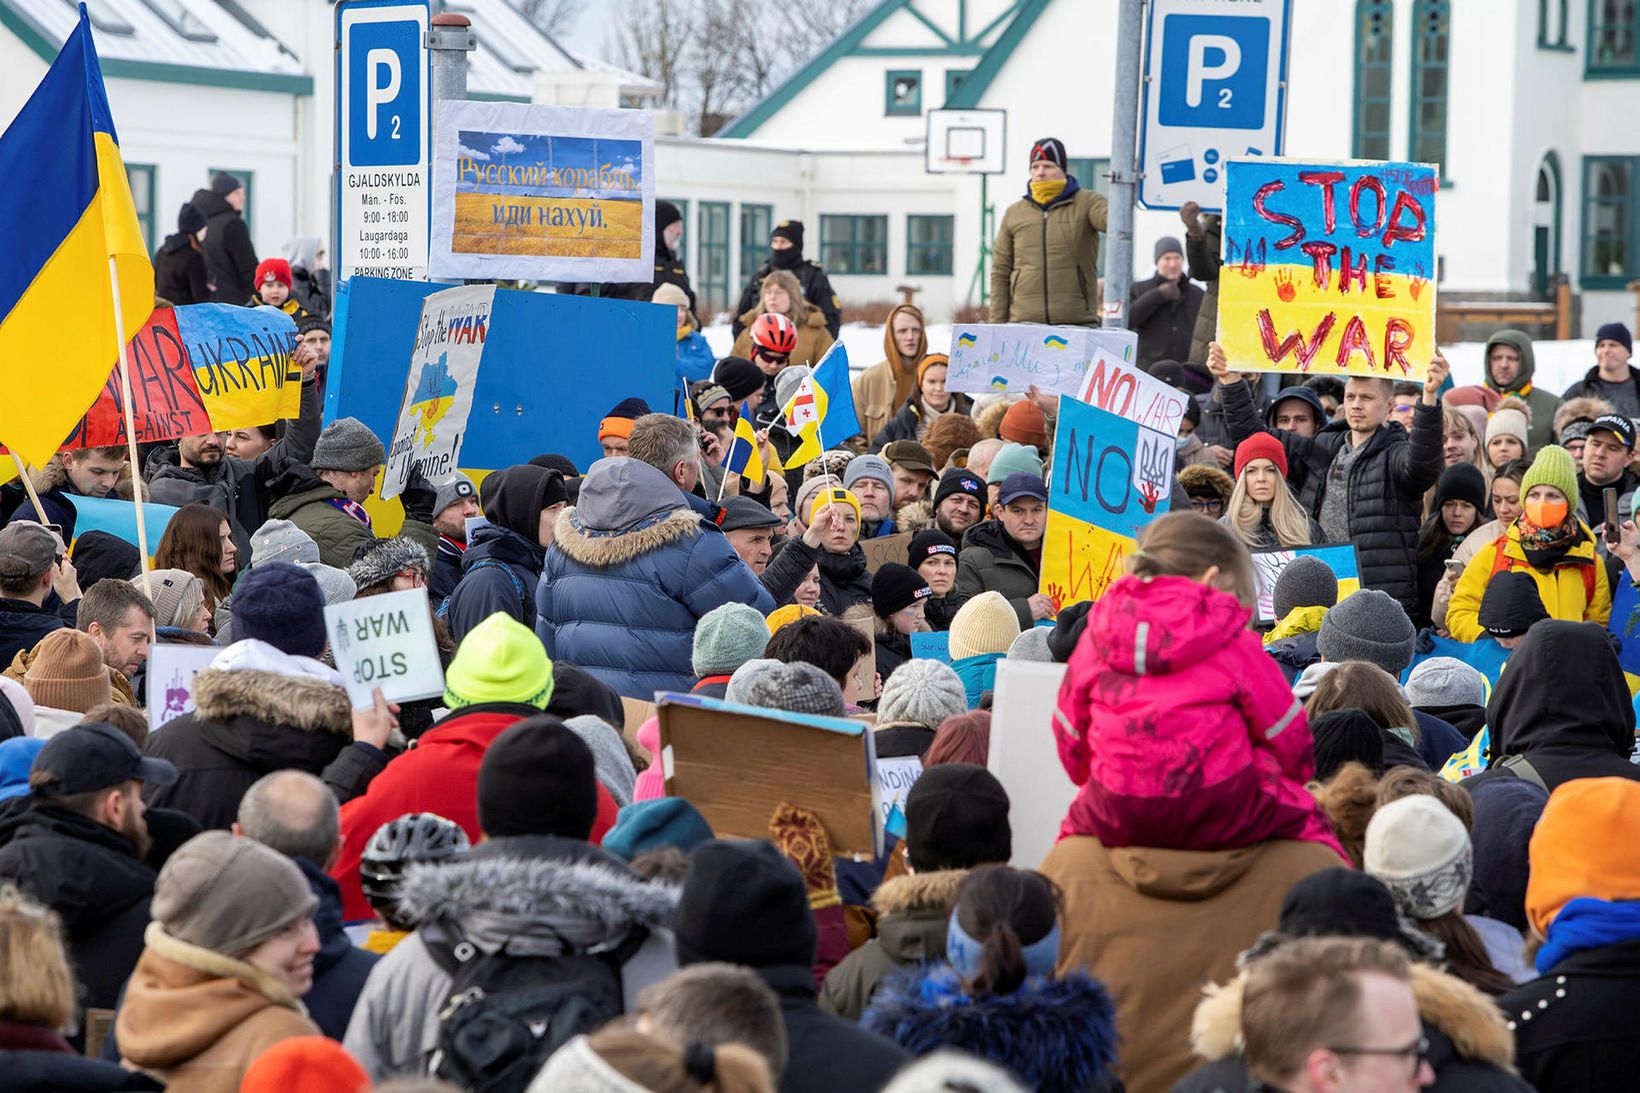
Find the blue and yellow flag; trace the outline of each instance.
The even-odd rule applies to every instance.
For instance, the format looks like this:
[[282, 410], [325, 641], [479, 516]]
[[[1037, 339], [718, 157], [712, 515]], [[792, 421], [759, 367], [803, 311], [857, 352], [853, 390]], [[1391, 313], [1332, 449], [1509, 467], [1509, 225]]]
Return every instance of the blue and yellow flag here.
[[734, 434], [724, 458], [724, 468], [748, 481], [761, 482], [764, 476], [764, 470], [751, 419], [751, 414], [744, 401], [734, 428]]
[[0, 177], [7, 181], [3, 234], [8, 255], [0, 267], [0, 387], [9, 393], [0, 402], [0, 441], [35, 465], [47, 461], [98, 396], [120, 354], [112, 287], [117, 276], [124, 331], [133, 336], [154, 310], [154, 279], [119, 148], [85, 6], [80, 4], [80, 20], [39, 85], [0, 139]]
[[821, 437], [829, 433], [833, 444], [841, 443], [861, 431], [851, 392], [848, 356], [843, 342], [835, 342], [809, 377], [804, 378], [797, 391], [782, 410], [788, 432], [800, 438], [803, 443], [784, 461], [787, 466], [799, 466], [819, 456], [824, 448]]

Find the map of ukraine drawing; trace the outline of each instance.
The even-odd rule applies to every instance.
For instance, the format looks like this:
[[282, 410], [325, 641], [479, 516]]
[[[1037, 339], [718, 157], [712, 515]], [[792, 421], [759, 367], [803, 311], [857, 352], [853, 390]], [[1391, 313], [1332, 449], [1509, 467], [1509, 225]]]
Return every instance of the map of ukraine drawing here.
[[411, 401], [411, 409], [420, 420], [419, 429], [420, 447], [430, 448], [434, 441], [435, 428], [448, 412], [459, 386], [448, 370], [448, 353], [441, 353], [438, 360], [424, 365]]

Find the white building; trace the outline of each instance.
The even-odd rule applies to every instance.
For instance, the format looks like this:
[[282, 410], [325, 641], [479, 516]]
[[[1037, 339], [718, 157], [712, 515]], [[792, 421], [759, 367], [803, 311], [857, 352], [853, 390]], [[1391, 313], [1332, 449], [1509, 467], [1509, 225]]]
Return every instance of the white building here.
[[[710, 141], [665, 135], [668, 119], [658, 115], [657, 194], [680, 204], [686, 215], [685, 260], [705, 306], [725, 309], [766, 254], [769, 228], [781, 218], [806, 222], [808, 255], [824, 263], [847, 306], [896, 300], [907, 285], [935, 319], [980, 300], [981, 180], [924, 171], [925, 112], [939, 107], [998, 108], [1008, 111], [1007, 172], [982, 184], [997, 215], [1024, 190], [1026, 147], [1042, 135], [1064, 139], [1081, 182], [1102, 189], [1109, 156], [1116, 0], [882, 0], [821, 54]], [[1640, 19], [1632, 0], [1294, 0], [1286, 152], [1299, 157], [1415, 159], [1440, 162], [1444, 185], [1437, 204], [1443, 299], [1525, 299], [1563, 272], [1580, 295], [1582, 334], [1613, 318], [1634, 323], [1636, 302], [1625, 286], [1640, 277]], [[90, 0], [113, 110], [151, 243], [171, 230], [177, 207], [217, 169], [231, 170], [249, 183], [248, 216], [258, 254], [275, 254], [294, 233], [328, 235], [332, 142], [334, 9], [326, 0]], [[469, 15], [479, 36], [469, 75], [470, 97], [605, 106], [639, 104], [658, 90], [653, 83], [562, 47], [518, 17], [505, 0], [447, 0], [443, 7]], [[32, 89], [76, 19], [73, 0], [0, 0], [0, 119], [9, 119]], [[1147, 276], [1153, 241], [1182, 229], [1173, 213], [1139, 213], [1135, 275]]]

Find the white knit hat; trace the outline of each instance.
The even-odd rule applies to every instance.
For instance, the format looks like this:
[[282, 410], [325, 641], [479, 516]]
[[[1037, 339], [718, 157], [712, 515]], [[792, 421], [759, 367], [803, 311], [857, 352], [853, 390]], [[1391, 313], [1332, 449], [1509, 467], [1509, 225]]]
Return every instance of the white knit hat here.
[[895, 668], [884, 684], [877, 711], [877, 722], [884, 725], [895, 723], [913, 723], [936, 729], [946, 718], [965, 713], [968, 707], [964, 686], [952, 668], [940, 661], [929, 659], [909, 659]]
[[1418, 793], [1379, 807], [1366, 828], [1363, 870], [1386, 885], [1405, 912], [1416, 919], [1431, 920], [1462, 906], [1472, 877], [1472, 845], [1463, 823], [1435, 797]]

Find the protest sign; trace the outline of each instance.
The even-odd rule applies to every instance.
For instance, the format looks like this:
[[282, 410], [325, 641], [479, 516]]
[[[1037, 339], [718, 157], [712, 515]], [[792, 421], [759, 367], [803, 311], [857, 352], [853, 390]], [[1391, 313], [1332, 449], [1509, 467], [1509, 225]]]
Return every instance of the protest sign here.
[[856, 604], [846, 609], [840, 617], [842, 621], [849, 623], [865, 637], [870, 645], [869, 650], [855, 664], [849, 675], [855, 695], [860, 696], [858, 701], [870, 701], [875, 692], [876, 670], [875, 652], [877, 619], [869, 604]]
[[298, 415], [302, 377], [300, 366], [292, 359], [297, 337], [293, 319], [279, 309], [265, 306], [252, 308], [212, 303], [174, 308], [178, 334], [213, 429], [223, 431], [266, 424]]
[[389, 702], [442, 696], [444, 683], [426, 590], [417, 588], [367, 597], [325, 607], [325, 619], [333, 658], [354, 708], [366, 709], [372, 706], [372, 689], [379, 687]]
[[1265, 158], [1229, 160], [1217, 333], [1232, 370], [1343, 374], [1422, 381], [1435, 351], [1435, 198], [1439, 185], [1435, 166], [1391, 162], [1332, 164]]
[[[76, 540], [90, 531], [102, 531], [120, 538], [133, 545], [138, 543], [134, 502], [113, 497], [100, 498], [76, 495], [71, 499], [76, 512], [75, 533]], [[144, 501], [143, 510], [150, 548], [155, 549], [170, 520], [178, 511], [177, 507]]]
[[1258, 588], [1258, 596], [1254, 620], [1261, 625], [1280, 621], [1274, 618], [1273, 593], [1276, 581], [1290, 562], [1300, 555], [1315, 557], [1326, 564], [1333, 572], [1338, 582], [1338, 600], [1361, 588], [1355, 545], [1349, 543], [1322, 546], [1279, 549], [1259, 549], [1251, 551]]
[[1009, 822], [1012, 832], [1012, 865], [1034, 870], [1054, 844], [1076, 789], [1060, 762], [1052, 726], [1060, 686], [1066, 672], [1066, 665], [1004, 659], [998, 663], [993, 703], [992, 726], [987, 765], [1008, 793], [1010, 804]]
[[560, 281], [649, 282], [653, 276], [653, 130], [651, 114], [646, 110], [598, 109], [451, 100], [438, 113], [433, 169], [433, 228], [429, 271], [438, 278], [496, 278]]
[[1096, 356], [1132, 363], [1136, 352], [1137, 334], [1131, 331], [1021, 323], [1017, 324], [959, 324], [953, 328], [946, 387], [954, 392], [1023, 393], [1034, 384], [1042, 393], [1076, 395], [1081, 391], [1091, 363]]
[[467, 428], [495, 296], [495, 285], [473, 285], [449, 289], [426, 296], [410, 361], [397, 423], [393, 433], [380, 492], [382, 500], [391, 500], [403, 490], [414, 467], [430, 482], [441, 482], [456, 473], [464, 435]]
[[1619, 640], [1618, 659], [1625, 672], [1631, 675], [1640, 676], [1640, 596], [1629, 579], [1623, 579], [1615, 582], [1612, 600], [1609, 629]]
[[909, 636], [910, 641], [911, 655], [914, 659], [933, 659], [949, 664], [951, 660], [949, 648], [949, 631], [916, 632]]
[[[133, 420], [138, 444], [169, 440], [213, 430], [181, 340], [175, 308], [158, 308], [130, 341], [130, 353]], [[127, 442], [119, 373], [114, 368], [92, 406], [61, 447], [66, 449], [123, 445]]]
[[903, 837], [905, 824], [904, 813], [905, 802], [910, 790], [923, 771], [923, 764], [917, 756], [890, 758], [878, 758], [876, 764], [877, 776], [878, 806], [881, 824], [888, 833]]
[[213, 645], [177, 644], [164, 643], [152, 645], [149, 650], [146, 673], [147, 687], [147, 713], [150, 732], [158, 730], [162, 725], [195, 709], [192, 694], [194, 678], [197, 672], [207, 667], [222, 650]]
[[655, 716], [657, 707], [655, 703], [622, 696], [623, 716], [622, 734], [629, 741], [636, 745], [637, 732], [649, 718]]
[[785, 801], [817, 814], [836, 854], [877, 857], [882, 851], [882, 838], [874, 742], [870, 728], [859, 721], [739, 705], [699, 696], [668, 693], [659, 696], [658, 709], [662, 769], [668, 795], [687, 798], [701, 813], [718, 837], [768, 838], [768, 823], [778, 805]]
[[1130, 359], [1125, 360], [1100, 352], [1092, 359], [1081, 389], [1076, 394], [1077, 399], [1171, 437], [1177, 435], [1189, 399], [1188, 395], [1140, 370]]
[[907, 553], [912, 536], [911, 532], [901, 532], [878, 538], [859, 540], [864, 553], [868, 572], [874, 573], [886, 562], [896, 562], [903, 565], [907, 563]]

